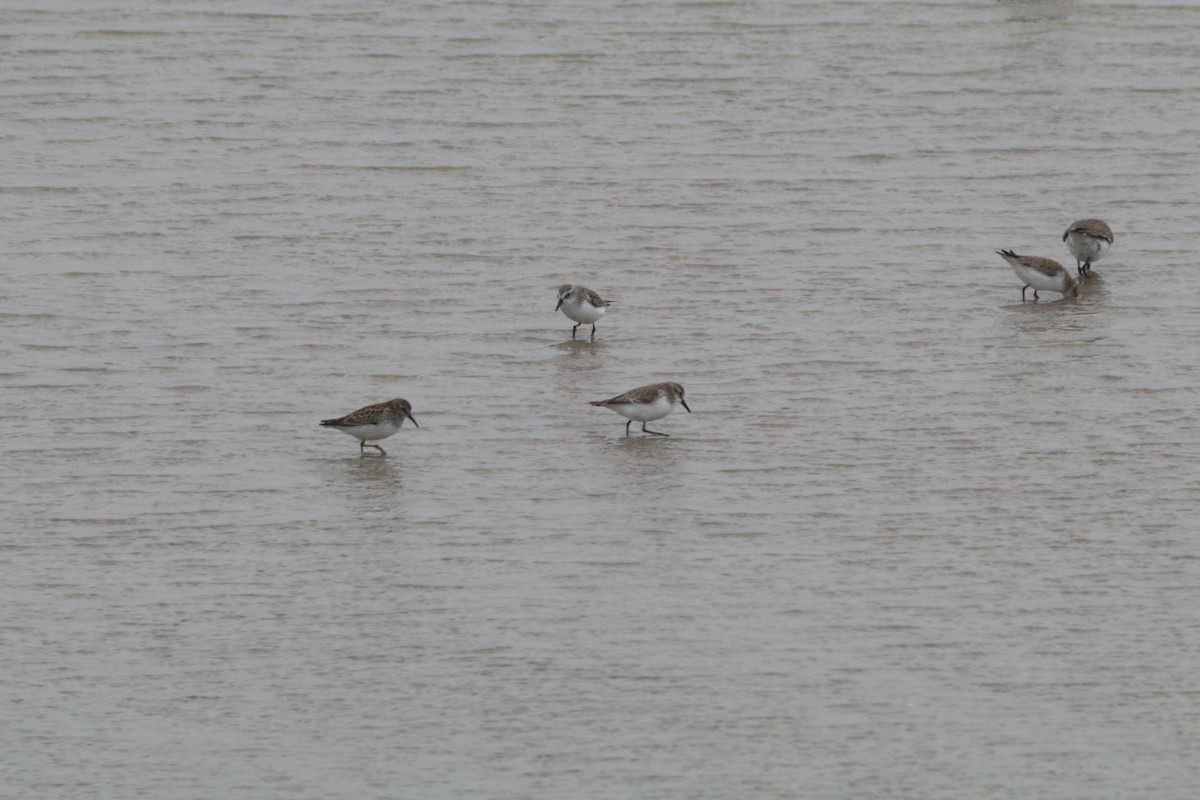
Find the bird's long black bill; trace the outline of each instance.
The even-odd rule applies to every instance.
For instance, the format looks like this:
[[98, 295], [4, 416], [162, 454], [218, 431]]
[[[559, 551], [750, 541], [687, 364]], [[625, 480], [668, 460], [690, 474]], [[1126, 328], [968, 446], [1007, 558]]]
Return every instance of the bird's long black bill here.
[[419, 427], [420, 427], [416, 420], [415, 419], [411, 414], [407, 414], [408, 418], [413, 422], [414, 426]]
[[691, 413], [690, 409], [685, 401], [681, 399], [680, 402], [683, 407], [689, 412], [687, 413]]
[[557, 304], [554, 311], [558, 311], [561, 307], [563, 301], [564, 300], [560, 299]]

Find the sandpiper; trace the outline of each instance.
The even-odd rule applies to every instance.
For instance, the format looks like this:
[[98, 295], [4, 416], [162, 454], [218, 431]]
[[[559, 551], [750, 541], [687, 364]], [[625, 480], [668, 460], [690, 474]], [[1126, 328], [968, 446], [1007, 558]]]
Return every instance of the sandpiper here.
[[677, 382], [665, 382], [639, 387], [603, 401], [592, 401], [592, 405], [607, 408], [628, 418], [625, 435], [629, 436], [629, 426], [634, 420], [642, 422], [642, 431], [648, 434], [664, 436], [668, 434], [648, 430], [645, 425], [647, 421], [655, 420], [665, 417], [673, 411], [676, 404], [680, 404], [690, 413], [690, 409], [684, 399], [684, 387]]
[[1087, 275], [1090, 271], [1092, 263], [1102, 258], [1114, 241], [1114, 236], [1110, 227], [1100, 219], [1084, 219], [1075, 222], [1063, 233], [1063, 240], [1072, 254], [1077, 260], [1077, 271], [1079, 275]]
[[594, 340], [595, 330], [595, 322], [605, 314], [609, 302], [604, 300], [594, 291], [585, 287], [566, 283], [558, 288], [558, 303], [555, 310], [561, 310], [568, 318], [577, 323], [572, 330], [572, 339], [576, 338], [576, 332], [579, 325], [588, 323], [592, 324], [591, 340]]
[[1062, 293], [1064, 297], [1077, 296], [1078, 284], [1062, 265], [1050, 259], [1032, 256], [1019, 256], [1010, 250], [995, 251], [1007, 261], [1024, 284], [1022, 291], [1022, 301], [1025, 302], [1025, 293], [1028, 288], [1034, 288], [1034, 300], [1038, 300], [1038, 290], [1046, 290]]
[[377, 441], [388, 438], [397, 432], [405, 418], [410, 419], [416, 427], [420, 427], [411, 414], [411, 404], [406, 400], [399, 398], [367, 406], [339, 418], [320, 421], [322, 426], [335, 429], [359, 439], [361, 452], [368, 446], [376, 448], [381, 453], [386, 455], [386, 451], [377, 444], [367, 444], [368, 441]]

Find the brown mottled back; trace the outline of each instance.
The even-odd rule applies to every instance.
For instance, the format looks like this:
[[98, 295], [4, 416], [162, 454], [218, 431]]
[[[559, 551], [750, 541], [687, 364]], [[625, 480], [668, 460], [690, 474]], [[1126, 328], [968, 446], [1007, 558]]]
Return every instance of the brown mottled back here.
[[1048, 258], [1032, 256], [1019, 256], [1009, 249], [996, 252], [1009, 261], [1015, 260], [1022, 265], [1036, 270], [1052, 278], [1060, 273], [1065, 273], [1064, 267], [1058, 262]]
[[1078, 232], [1098, 238], [1106, 240], [1111, 244], [1114, 240], [1114, 235], [1111, 229], [1104, 221], [1097, 219], [1085, 219], [1074, 222], [1064, 233], [1063, 238], [1064, 243], [1072, 232]]
[[676, 401], [682, 400], [684, 396], [684, 388], [681, 384], [674, 382], [663, 382], [636, 388], [614, 397], [601, 401], [592, 401], [591, 404], [597, 406], [618, 405], [630, 403], [642, 403], [646, 404], [654, 402], [658, 397], [664, 395]]
[[390, 417], [400, 423], [407, 417], [416, 425], [416, 421], [411, 414], [411, 404], [406, 400], [398, 398], [384, 402], [370, 405], [359, 409], [339, 418], [323, 420], [320, 425], [331, 427], [347, 427], [361, 425], [375, 425]]

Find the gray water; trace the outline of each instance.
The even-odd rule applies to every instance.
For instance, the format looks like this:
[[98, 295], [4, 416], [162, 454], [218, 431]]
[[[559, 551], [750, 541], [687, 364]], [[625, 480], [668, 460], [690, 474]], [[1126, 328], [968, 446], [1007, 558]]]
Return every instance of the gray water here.
[[[2, 192], [0, 559], [0, 795], [16, 798], [1195, 798], [1200, 792], [1200, 409], [1197, 391], [1200, 6], [1043, 1], [919, 3], [623, 2], [125, 2], [106, 9], [83, 2], [5, 3], [0, 56]], [[1081, 217], [1105, 218], [1117, 237], [1077, 300], [1020, 303], [1020, 282], [993, 250], [1003, 247], [1076, 265], [1059, 239]], [[661, 379], [684, 383], [690, 405], [656, 424], [671, 437], [624, 436], [624, 419], [587, 403]], [[399, 395], [422, 426], [402, 428], [380, 458], [317, 421]], [[615, 303], [591, 341], [572, 341], [554, 287], [581, 282]]]

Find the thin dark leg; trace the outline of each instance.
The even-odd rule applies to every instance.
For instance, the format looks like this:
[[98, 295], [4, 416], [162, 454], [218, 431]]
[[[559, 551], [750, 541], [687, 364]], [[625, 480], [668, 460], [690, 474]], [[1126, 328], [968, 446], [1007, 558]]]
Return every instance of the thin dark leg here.
[[1085, 262], [1083, 266], [1083, 274], [1086, 275], [1090, 274], [1091, 265], [1090, 261]]
[[590, 341], [594, 341], [595, 332], [596, 332], [595, 324], [593, 322], [592, 327]]
[[1026, 302], [1026, 298], [1025, 295], [1026, 291], [1029, 287], [1028, 285], [1025, 285], [1022, 290], [1022, 302]]
[[1034, 300], [1036, 301], [1039, 299], [1038, 290], [1035, 289], [1034, 294]]
[[380, 446], [377, 444], [370, 444], [372, 445], [367, 445], [373, 447], [378, 450], [381, 454], [385, 455], [387, 454], [385, 450]]
[[668, 436], [668, 434], [660, 432], [650, 431], [646, 428], [646, 424], [647, 423], [643, 422], [642, 431], [647, 434], [663, 436]]
[[576, 333], [577, 329], [579, 326], [578, 322], [573, 328], [572, 331], [572, 339], [574, 340], [576, 337]]
[[632, 419], [631, 419], [627, 422], [626, 429], [626, 436], [630, 435], [629, 434], [629, 426], [631, 425]]

